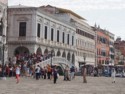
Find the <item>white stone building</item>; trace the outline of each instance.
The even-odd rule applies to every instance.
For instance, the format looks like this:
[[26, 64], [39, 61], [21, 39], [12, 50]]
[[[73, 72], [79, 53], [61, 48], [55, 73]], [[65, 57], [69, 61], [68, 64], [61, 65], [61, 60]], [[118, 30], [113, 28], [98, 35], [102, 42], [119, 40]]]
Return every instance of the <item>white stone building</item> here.
[[1, 1], [0, 2], [0, 65], [3, 61], [5, 65], [6, 61], [7, 62], [8, 55], [7, 54], [8, 50], [7, 52], [6, 38], [7, 26], [7, 4], [6, 0], [5, 1], [3, 0]]
[[55, 54], [55, 56], [66, 58], [69, 61], [73, 63], [75, 62], [76, 44], [76, 30], [72, 25], [67, 22], [61, 20], [56, 17], [45, 12], [40, 9], [42, 8], [36, 7], [28, 7], [20, 5], [18, 6], [13, 6], [9, 7], [8, 12], [8, 35], [8, 44], [9, 52], [8, 50], [9, 57], [12, 57], [17, 54], [30, 53], [42, 53], [43, 55], [48, 53], [52, 50]]
[[70, 23], [71, 24], [75, 27], [76, 31], [76, 48], [77, 50], [75, 60], [75, 67], [76, 65], [78, 69], [80, 65], [80, 64], [84, 62], [89, 65], [91, 65], [95, 66], [95, 58], [96, 50], [95, 46], [96, 48], [95, 43], [95, 35], [96, 35], [94, 31], [92, 30], [91, 26], [87, 24], [85, 19], [77, 14], [73, 12], [70, 10], [59, 8], [48, 5], [46, 6], [41, 6], [41, 9], [45, 10], [44, 11], [54, 15], [60, 19]]

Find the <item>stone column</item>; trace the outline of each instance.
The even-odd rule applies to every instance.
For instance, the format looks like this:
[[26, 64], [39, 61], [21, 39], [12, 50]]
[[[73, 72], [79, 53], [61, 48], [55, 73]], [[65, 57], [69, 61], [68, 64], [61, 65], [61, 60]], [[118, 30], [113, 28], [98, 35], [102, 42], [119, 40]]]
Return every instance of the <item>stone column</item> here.
[[51, 40], [51, 28], [50, 21], [48, 21], [48, 25], [47, 36], [47, 40]]
[[55, 26], [54, 32], [54, 36], [53, 37], [55, 42], [57, 42], [57, 27]]
[[32, 35], [36, 37], [37, 35], [37, 23], [36, 16], [37, 15], [33, 14], [32, 21]]
[[65, 37], [64, 41], [65, 39], [65, 44], [67, 44], [67, 39], [68, 33], [66, 31], [65, 34], [64, 39]]

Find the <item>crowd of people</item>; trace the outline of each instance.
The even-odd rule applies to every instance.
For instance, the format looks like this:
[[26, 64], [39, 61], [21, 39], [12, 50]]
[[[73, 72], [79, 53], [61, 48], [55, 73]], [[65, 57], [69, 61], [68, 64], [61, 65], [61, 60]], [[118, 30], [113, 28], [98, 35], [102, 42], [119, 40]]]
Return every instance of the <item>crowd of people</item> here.
[[[56, 83], [58, 76], [59, 75], [58, 70], [56, 66], [52, 66], [48, 64], [47, 66], [42, 67], [38, 65], [36, 67], [36, 63], [38, 63], [50, 58], [51, 56], [51, 54], [42, 55], [38, 54], [33, 54], [27, 55], [29, 54], [25, 54], [23, 55], [17, 55], [11, 59], [12, 58], [9, 58], [8, 63], [4, 65], [5, 66], [0, 65], [0, 76], [9, 77], [16, 77], [17, 79], [17, 83], [19, 83], [19, 80], [20, 76], [23, 77], [29, 77], [36, 78], [36, 80], [39, 80], [40, 78], [47, 79], [52, 79], [53, 76], [54, 82], [55, 83]], [[69, 68], [68, 65], [65, 69], [64, 74], [64, 80], [70, 80], [70, 78], [73, 79], [73, 76], [75, 72], [76, 71], [72, 69], [74, 68], [73, 66], [70, 70]], [[69, 75], [70, 71], [71, 71], [72, 76]]]
[[[4, 76], [5, 77], [16, 77], [17, 79], [17, 83], [19, 83], [20, 76], [23, 77], [31, 77], [36, 79], [37, 80], [41, 79], [39, 78], [46, 79], [50, 79], [50, 81], [53, 77], [53, 82], [56, 83], [59, 73], [58, 74], [59, 68], [58, 70], [57, 66], [52, 66], [48, 64], [47, 66], [42, 67], [38, 65], [36, 67], [36, 64], [50, 58], [51, 56], [51, 54], [42, 55], [40, 54], [33, 54], [27, 55], [29, 54], [25, 54], [23, 55], [17, 55], [11, 59], [12, 58], [9, 58], [8, 63], [4, 65], [5, 66], [0, 65], [0, 77]], [[101, 76], [102, 76], [103, 73], [105, 69], [104, 67], [100, 68], [101, 67], [94, 67], [85, 65], [81, 67], [81, 72], [83, 76], [83, 82], [85, 83], [87, 82], [86, 77], [86, 75]], [[64, 69], [63, 76], [64, 74], [64, 81], [69, 81], [74, 79], [75, 77], [76, 68], [73, 65], [70, 69], [67, 65]], [[118, 69], [114, 68], [109, 68], [110, 72], [111, 72], [110, 76], [112, 76], [114, 80], [112, 81], [115, 82], [115, 76]]]

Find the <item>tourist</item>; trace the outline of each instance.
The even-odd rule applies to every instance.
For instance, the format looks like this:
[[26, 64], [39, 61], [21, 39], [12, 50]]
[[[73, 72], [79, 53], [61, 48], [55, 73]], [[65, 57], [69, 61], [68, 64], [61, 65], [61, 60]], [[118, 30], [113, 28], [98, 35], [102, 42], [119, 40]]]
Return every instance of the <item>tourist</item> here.
[[20, 68], [18, 64], [16, 67], [16, 72], [15, 70], [16, 75], [17, 83], [19, 83], [20, 77]]
[[58, 75], [56, 67], [56, 65], [53, 70], [53, 79], [54, 77], [53, 81], [55, 85], [56, 83], [56, 82], [58, 78], [58, 76], [56, 75]]
[[115, 83], [115, 79], [116, 73], [115, 68], [112, 68], [112, 74], [111, 75], [113, 79], [112, 83]]
[[86, 69], [85, 63], [83, 66], [83, 83], [87, 83], [86, 74], [87, 70]]
[[52, 69], [50, 65], [48, 63], [47, 68], [47, 73], [48, 79], [51, 79], [52, 71]]
[[70, 80], [72, 80], [74, 78], [75, 70], [74, 66], [73, 65], [70, 69]]
[[64, 80], [65, 80], [68, 81], [66, 80], [70, 81], [69, 76], [69, 69], [68, 65], [67, 65], [64, 70]]
[[37, 67], [35, 69], [36, 76], [36, 80], [39, 80], [40, 76], [40, 66], [38, 64]]
[[44, 79], [46, 79], [47, 69], [44, 65], [43, 72]]

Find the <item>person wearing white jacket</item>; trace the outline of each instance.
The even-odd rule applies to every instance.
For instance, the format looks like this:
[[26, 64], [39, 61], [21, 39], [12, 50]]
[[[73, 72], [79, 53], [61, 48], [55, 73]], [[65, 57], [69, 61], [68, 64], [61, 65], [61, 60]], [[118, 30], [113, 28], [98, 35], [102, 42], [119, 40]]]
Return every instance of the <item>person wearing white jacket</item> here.
[[115, 82], [116, 73], [115, 68], [112, 68], [112, 74], [111, 75], [113, 79], [112, 83], [116, 83]]

